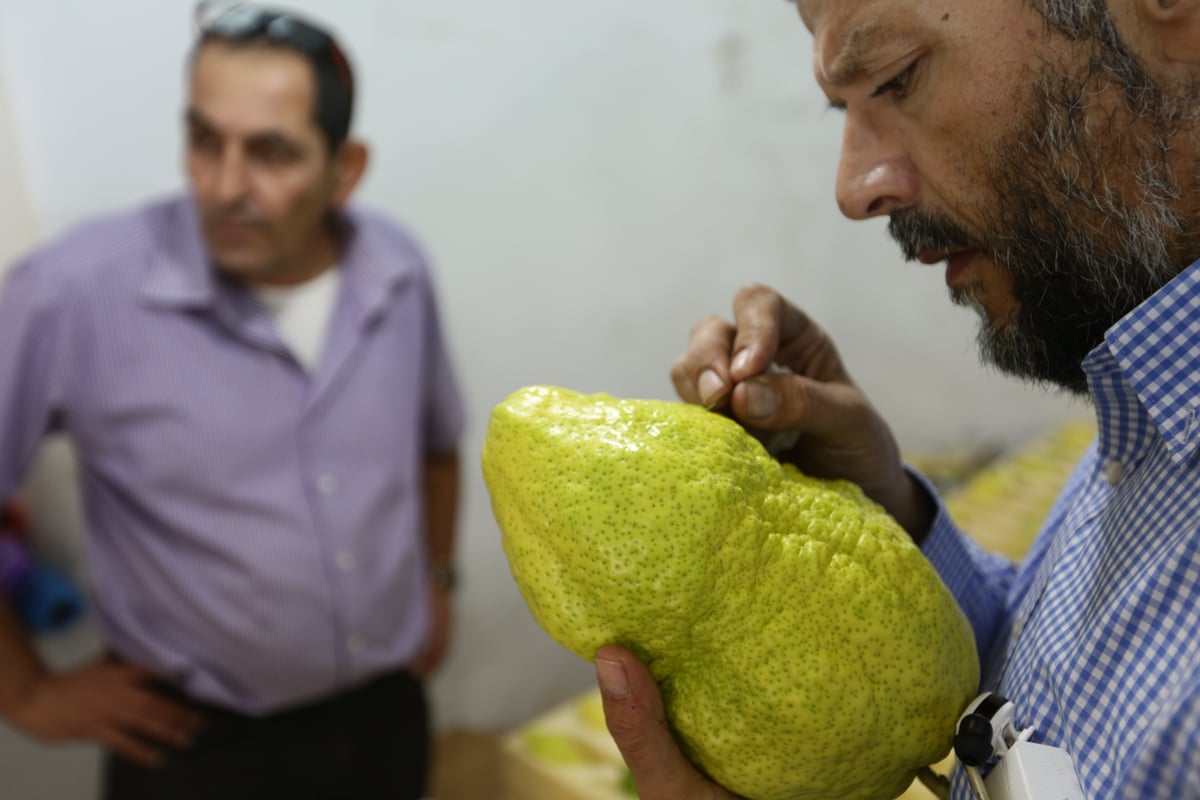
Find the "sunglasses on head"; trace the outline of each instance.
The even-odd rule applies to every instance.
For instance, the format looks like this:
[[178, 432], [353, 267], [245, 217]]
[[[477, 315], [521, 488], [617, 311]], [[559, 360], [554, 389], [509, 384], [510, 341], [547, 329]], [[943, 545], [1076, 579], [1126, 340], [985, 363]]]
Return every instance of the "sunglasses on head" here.
[[262, 37], [270, 42], [300, 51], [318, 65], [329, 65], [340, 82], [347, 83], [351, 80], [348, 61], [332, 36], [317, 26], [291, 13], [264, 9], [247, 3], [217, 4], [204, 0], [196, 6], [194, 18], [196, 32], [199, 37], [238, 41]]

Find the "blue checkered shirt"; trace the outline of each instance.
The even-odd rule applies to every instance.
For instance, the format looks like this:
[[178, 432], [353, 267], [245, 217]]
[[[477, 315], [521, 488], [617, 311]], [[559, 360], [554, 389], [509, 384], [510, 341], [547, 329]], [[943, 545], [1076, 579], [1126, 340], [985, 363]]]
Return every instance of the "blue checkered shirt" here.
[[[1200, 798], [1200, 458], [1200, 261], [1107, 331], [1105, 341], [1083, 361], [1099, 425], [1098, 438], [1068, 481], [1023, 563], [1018, 566], [984, 552], [956, 529], [943, 508], [922, 547], [972, 622], [984, 667], [982, 687], [1014, 700], [1021, 727], [1036, 726], [1034, 740], [1065, 748], [1073, 758], [1087, 798]], [[954, 800], [972, 797], [959, 769], [953, 777]]]

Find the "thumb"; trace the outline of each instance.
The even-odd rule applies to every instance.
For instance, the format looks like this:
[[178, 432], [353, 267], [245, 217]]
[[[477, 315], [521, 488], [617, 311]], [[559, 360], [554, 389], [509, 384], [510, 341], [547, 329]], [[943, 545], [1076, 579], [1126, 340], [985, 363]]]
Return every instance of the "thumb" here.
[[797, 430], [822, 438], [836, 438], [845, 432], [848, 420], [856, 421], [870, 408], [859, 390], [851, 384], [838, 382], [824, 382], [791, 373], [769, 373], [752, 378], [739, 385], [732, 398], [736, 415], [753, 427], [765, 430]]
[[715, 785], [705, 779], [683, 756], [667, 725], [660, 693], [652, 674], [634, 655], [624, 648], [610, 645], [597, 649], [594, 660], [608, 728], [632, 775], [641, 800], [695, 800], [700, 797], [730, 797], [715, 791]]

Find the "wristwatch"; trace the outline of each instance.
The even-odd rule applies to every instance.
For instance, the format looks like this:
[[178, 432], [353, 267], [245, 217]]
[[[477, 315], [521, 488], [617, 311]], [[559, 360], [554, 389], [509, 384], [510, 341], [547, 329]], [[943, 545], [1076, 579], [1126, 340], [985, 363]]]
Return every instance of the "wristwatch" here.
[[440, 590], [448, 592], [452, 591], [456, 588], [457, 582], [457, 573], [453, 565], [449, 563], [439, 562], [431, 563], [428, 570], [429, 578], [432, 586]]

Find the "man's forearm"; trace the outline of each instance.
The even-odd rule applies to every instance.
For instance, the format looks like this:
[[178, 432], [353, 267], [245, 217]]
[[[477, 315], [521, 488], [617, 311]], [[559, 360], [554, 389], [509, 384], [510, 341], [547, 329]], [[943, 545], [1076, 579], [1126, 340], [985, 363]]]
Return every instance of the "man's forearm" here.
[[12, 712], [29, 694], [33, 686], [48, 673], [47, 668], [35, 649], [27, 632], [5, 599], [0, 596], [0, 717], [9, 717]]
[[459, 460], [457, 452], [443, 456], [427, 456], [424, 461], [424, 490], [427, 551], [431, 564], [450, 566], [454, 561], [455, 529], [457, 514], [459, 479]]

